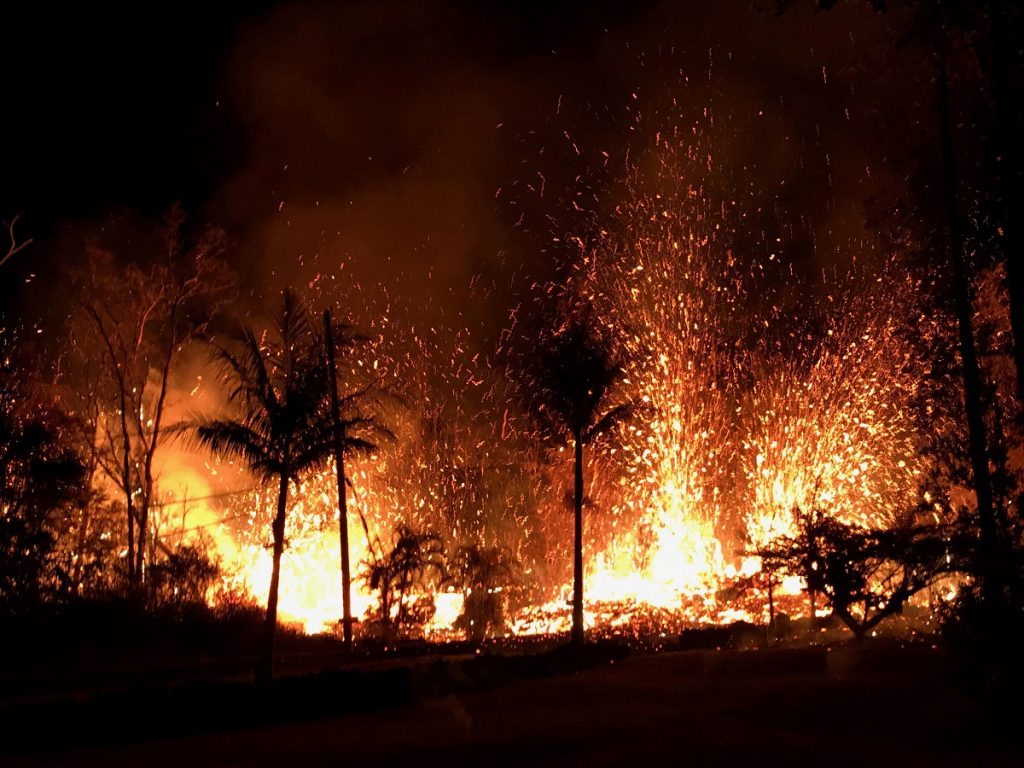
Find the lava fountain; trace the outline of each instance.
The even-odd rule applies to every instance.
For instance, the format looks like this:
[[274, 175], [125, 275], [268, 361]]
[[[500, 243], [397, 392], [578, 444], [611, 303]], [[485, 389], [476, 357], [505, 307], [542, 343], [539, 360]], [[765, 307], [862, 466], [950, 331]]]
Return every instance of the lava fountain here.
[[[692, 153], [679, 152], [660, 136], [651, 154], [625, 172], [620, 204], [596, 219], [592, 237], [562, 237], [577, 246], [566, 290], [591, 304], [612, 334], [627, 365], [622, 397], [644, 403], [647, 416], [589, 455], [585, 590], [588, 622], [622, 626], [639, 610], [665, 611], [685, 623], [764, 618], [764, 597], [739, 604], [722, 597], [729, 583], [756, 575], [761, 565], [751, 551], [791, 529], [793, 509], [816, 507], [847, 521], [886, 526], [917, 503], [923, 469], [915, 394], [924, 366], [912, 332], [920, 286], [897, 268], [851, 268], [848, 277], [798, 285], [803, 298], [795, 309], [779, 299], [786, 266], [774, 251], [757, 256], [737, 252], [735, 233], [746, 224], [738, 208], [711, 199], [704, 187], [689, 180], [702, 166]], [[564, 452], [541, 467], [521, 447], [531, 436], [519, 430], [503, 369], [490, 366], [463, 329], [411, 333], [388, 346], [384, 323], [374, 322], [381, 335], [358, 368], [380, 372], [385, 385], [404, 390], [397, 444], [353, 467], [350, 532], [354, 563], [372, 561], [400, 523], [439, 533], [450, 551], [468, 541], [501, 544], [517, 555], [534, 601], [513, 611], [508, 626], [513, 633], [558, 632], [568, 627], [568, 514], [560, 500], [569, 477]], [[333, 472], [324, 470], [302, 480], [290, 508], [281, 587], [281, 615], [313, 632], [331, 627], [339, 619], [341, 603]], [[225, 542], [235, 585], [262, 602], [269, 579], [268, 523], [272, 499], [259, 490], [232, 502], [237, 518]], [[461, 593], [434, 585], [436, 612], [426, 631], [449, 631], [461, 608]], [[376, 598], [356, 579], [353, 612], [368, 619]], [[500, 467], [521, 466], [517, 475], [544, 480], [544, 487], [518, 491]]]

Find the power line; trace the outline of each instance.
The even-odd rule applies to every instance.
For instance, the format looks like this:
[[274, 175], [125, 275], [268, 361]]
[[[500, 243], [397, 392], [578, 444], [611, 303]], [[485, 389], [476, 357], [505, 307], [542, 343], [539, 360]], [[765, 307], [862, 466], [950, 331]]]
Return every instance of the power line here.
[[229, 521], [243, 518], [248, 516], [248, 513], [235, 513], [207, 523], [198, 524], [190, 527], [181, 529], [178, 533], [183, 534], [194, 531], [219, 525]]
[[[187, 509], [187, 505], [192, 502], [205, 501], [241, 495], [258, 490], [255, 486], [250, 488], [237, 489], [196, 497], [187, 497], [170, 501], [150, 504], [150, 508], [163, 508], [172, 507], [180, 504]], [[176, 532], [179, 536], [189, 532], [220, 525], [226, 522], [246, 517], [249, 513], [234, 513], [222, 517], [216, 520], [180, 529]]]
[[252, 492], [258, 490], [257, 486], [252, 488], [238, 489], [211, 494], [205, 496], [193, 497], [187, 497], [171, 501], [151, 503], [149, 508], [161, 508], [173, 506], [180, 504], [185, 505], [191, 502], [205, 501], [215, 499], [228, 497]]

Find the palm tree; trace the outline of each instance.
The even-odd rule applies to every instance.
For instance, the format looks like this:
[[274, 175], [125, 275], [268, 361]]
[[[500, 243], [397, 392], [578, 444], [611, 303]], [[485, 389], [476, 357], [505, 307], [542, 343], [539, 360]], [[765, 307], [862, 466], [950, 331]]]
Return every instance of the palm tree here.
[[426, 617], [409, 615], [409, 606], [406, 599], [412, 591], [426, 589], [444, 580], [446, 573], [444, 547], [440, 537], [429, 531], [416, 531], [403, 523], [399, 525], [395, 533], [395, 542], [390, 552], [366, 565], [362, 576], [370, 588], [379, 592], [379, 619], [384, 638], [397, 640], [408, 625], [413, 624]]
[[301, 300], [289, 289], [284, 294], [281, 314], [273, 331], [263, 338], [251, 328], [243, 329], [232, 348], [218, 346], [216, 355], [222, 366], [230, 405], [235, 412], [229, 417], [201, 421], [184, 427], [196, 442], [219, 456], [241, 459], [253, 474], [264, 482], [277, 481], [278, 487], [277, 511], [272, 523], [273, 563], [264, 630], [256, 675], [257, 682], [266, 683], [272, 678], [281, 556], [283, 551], [286, 513], [290, 483], [312, 468], [324, 462], [331, 452], [333, 424], [329, 409], [328, 386], [319, 345]]
[[338, 385], [339, 374], [336, 361], [337, 353], [350, 347], [360, 339], [352, 334], [349, 326], [332, 321], [330, 309], [323, 312], [324, 334], [323, 345], [330, 397], [332, 431], [331, 438], [336, 467], [343, 606], [343, 637], [346, 652], [352, 652], [351, 579], [348, 533], [347, 487], [350, 483], [345, 474], [345, 460], [349, 455], [374, 453], [381, 438], [394, 439], [394, 434], [363, 408], [364, 402], [370, 398], [370, 388], [363, 388], [340, 397]]
[[456, 623], [456, 627], [462, 626], [470, 641], [481, 641], [490, 633], [500, 633], [504, 627], [504, 596], [507, 589], [514, 584], [516, 576], [516, 561], [511, 551], [504, 547], [489, 547], [476, 542], [458, 548], [451, 562], [448, 582], [461, 589], [464, 598], [463, 610]]
[[584, 639], [583, 604], [583, 528], [582, 513], [584, 489], [584, 447], [627, 418], [634, 409], [634, 403], [626, 402], [611, 407], [610, 402], [613, 391], [624, 375], [622, 363], [615, 356], [607, 338], [601, 335], [594, 319], [588, 313], [578, 313], [562, 327], [549, 336], [531, 365], [530, 385], [533, 410], [545, 432], [552, 435], [571, 439], [574, 447], [574, 546], [572, 620], [571, 642], [580, 646]]

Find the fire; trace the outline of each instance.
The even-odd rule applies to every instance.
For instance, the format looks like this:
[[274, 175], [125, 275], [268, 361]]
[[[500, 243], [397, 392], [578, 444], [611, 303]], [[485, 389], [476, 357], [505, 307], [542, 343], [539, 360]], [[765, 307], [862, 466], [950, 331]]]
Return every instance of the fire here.
[[681, 594], [694, 594], [714, 585], [709, 581], [725, 570], [721, 544], [710, 529], [710, 524], [687, 519], [683, 514], [664, 511], [654, 520], [645, 520], [642, 525], [655, 531], [646, 566], [641, 570], [635, 569], [634, 556], [639, 546], [634, 534], [621, 537], [596, 556], [592, 571], [587, 578], [587, 592], [593, 600], [607, 602], [634, 600], [661, 608], [671, 608], [679, 605]]
[[[289, 542], [288, 558], [283, 558], [279, 600], [279, 610], [282, 622], [300, 624], [305, 632], [311, 634], [329, 631], [341, 620], [342, 593], [339, 560], [337, 528], [316, 536], [309, 536]], [[247, 545], [239, 551], [233, 565], [228, 565], [228, 570], [235, 572], [234, 585], [254, 597], [264, 601], [269, 589], [272, 563], [270, 550], [256, 545]], [[373, 604], [373, 596], [359, 588], [352, 590], [352, 614], [358, 618], [368, 616]]]
[[[758, 574], [761, 562], [749, 552], [792, 530], [793, 509], [820, 505], [844, 521], [885, 526], [918, 503], [924, 462], [912, 405], [925, 365], [910, 339], [927, 328], [913, 312], [920, 286], [892, 274], [876, 275], [852, 269], [848, 277], [825, 286], [823, 299], [802, 301], [798, 316], [774, 304], [754, 310], [752, 296], [770, 295], [761, 263], [742, 265], [729, 246], [730, 217], [702, 198], [697, 184], [680, 184], [680, 164], [671, 151], [652, 173], [631, 174], [627, 195], [595, 242], [576, 238], [580, 253], [575, 290], [614, 328], [624, 331], [623, 354], [629, 365], [625, 394], [649, 407], [652, 416], [623, 435], [616, 449], [621, 482], [593, 490], [600, 509], [589, 516], [591, 555], [585, 589], [591, 605], [632, 603], [673, 610], [686, 621], [762, 620], [766, 600], [744, 609], [718, 598], [726, 585]], [[517, 631], [564, 629], [568, 586], [558, 599], [519, 626]], [[591, 462], [591, 475], [613, 474], [615, 461], [605, 454]], [[798, 595], [801, 584], [789, 577], [775, 589], [780, 595]], [[625, 609], [602, 620], [614, 626], [630, 613]]]
[[[622, 395], [645, 405], [648, 417], [621, 430], [589, 454], [586, 519], [586, 622], [593, 627], [624, 627], [655, 614], [663, 626], [766, 618], [764, 587], [750, 586], [761, 569], [754, 549], [791, 530], [793, 509], [819, 505], [847, 521], [883, 526], [917, 503], [924, 466], [914, 404], [926, 357], [913, 347], [916, 283], [862, 267], [805, 290], [796, 306], [773, 293], [781, 263], [775, 252], [762, 260], [734, 252], [731, 233], [744, 224], [741, 209], [709, 201], [699, 184], [682, 182], [697, 156], [675, 153], [661, 141], [650, 168], [629, 173], [623, 200], [593, 238], [564, 237], [579, 246], [571, 287], [616, 332], [627, 369]], [[399, 522], [440, 533], [450, 549], [467, 541], [496, 541], [514, 551], [525, 574], [535, 581], [533, 605], [517, 608], [506, 624], [512, 634], [561, 632], [569, 626], [568, 514], [560, 500], [568, 481], [567, 452], [544, 470], [520, 448], [533, 440], [525, 421], [510, 418], [503, 371], [474, 350], [468, 329], [403, 330], [392, 306], [387, 317], [369, 324], [381, 333], [354, 367], [402, 390], [407, 406], [391, 413], [398, 443], [352, 467], [349, 530], [354, 567], [380, 557]], [[334, 470], [327, 468], [303, 480], [291, 497], [280, 591], [280, 616], [312, 632], [333, 630], [341, 616], [341, 589]], [[263, 602], [270, 575], [269, 521], [274, 499], [262, 490], [233, 499], [227, 507], [238, 519], [215, 534], [230, 584]], [[437, 582], [427, 633], [451, 633], [464, 607], [461, 590]], [[371, 619], [378, 597], [353, 573], [354, 614], [361, 620]], [[790, 578], [775, 587], [775, 596], [796, 596], [800, 581]], [[497, 466], [520, 466], [495, 491]]]

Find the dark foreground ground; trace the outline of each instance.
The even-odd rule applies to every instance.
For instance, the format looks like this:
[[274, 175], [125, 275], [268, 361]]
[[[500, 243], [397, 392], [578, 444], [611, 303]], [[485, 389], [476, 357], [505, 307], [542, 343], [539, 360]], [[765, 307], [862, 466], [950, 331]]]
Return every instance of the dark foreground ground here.
[[398, 708], [291, 724], [0, 759], [1, 764], [16, 766], [226, 766], [449, 765], [619, 765], [676, 764], [699, 765], [811, 765], [847, 766], [1024, 765], [1021, 739], [1012, 728], [991, 726], [993, 713], [951, 683], [948, 663], [938, 651], [917, 648], [858, 651], [852, 649], [785, 651], [693, 651], [634, 656], [581, 671], [527, 680], [508, 680], [499, 685], [457, 695], [445, 695]]

